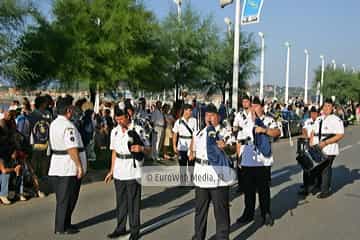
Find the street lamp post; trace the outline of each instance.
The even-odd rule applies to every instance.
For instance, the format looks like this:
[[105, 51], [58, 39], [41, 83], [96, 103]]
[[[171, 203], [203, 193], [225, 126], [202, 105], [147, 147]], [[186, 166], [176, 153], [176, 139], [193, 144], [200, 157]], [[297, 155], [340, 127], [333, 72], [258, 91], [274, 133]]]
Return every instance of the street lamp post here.
[[261, 32], [258, 33], [261, 39], [261, 59], [260, 76], [260, 99], [263, 99], [264, 97], [264, 69], [265, 51], [265, 43], [264, 34]]
[[225, 17], [224, 20], [225, 24], [226, 22], [227, 28], [227, 32], [230, 39], [232, 35], [231, 31], [231, 27], [232, 23], [230, 18], [229, 17]]
[[324, 79], [325, 63], [325, 58], [322, 54], [320, 57], [322, 63], [321, 67], [322, 65], [321, 70], [321, 78], [320, 89], [321, 87], [320, 96], [320, 107], [323, 103], [323, 97], [324, 85], [323, 87]]
[[181, 14], [182, 8], [181, 10], [182, 0], [174, 0], [174, 1], [177, 6], [178, 17], [178, 21], [180, 24], [181, 20]]
[[239, 68], [239, 64], [240, 44], [240, 27], [241, 7], [240, 0], [236, 0], [235, 22], [235, 29], [234, 34], [235, 32], [234, 41], [234, 45], [233, 74], [233, 79], [232, 104], [232, 108], [236, 110], [237, 112], [238, 108], [238, 90]]
[[336, 62], [334, 59], [332, 61], [333, 67], [334, 72], [336, 69]]
[[[178, 20], [179, 26], [181, 23], [181, 10], [182, 0], [174, 0], [174, 1], [177, 6]], [[178, 101], [179, 93], [179, 84], [178, 79], [179, 78], [175, 77], [175, 99], [176, 103]], [[176, 68], [179, 72], [180, 73], [179, 76], [181, 75], [180, 70], [181, 72], [180, 61], [178, 61], [176, 65]]]
[[287, 54], [286, 71], [286, 78], [285, 95], [285, 104], [288, 104], [289, 98], [289, 85], [290, 69], [290, 48], [291, 46], [289, 42], [285, 42], [285, 46], [287, 47]]
[[306, 56], [306, 60], [305, 75], [305, 86], [304, 99], [304, 103], [307, 104], [308, 102], [308, 84], [309, 68], [309, 53], [307, 49], [305, 49], [304, 52]]
[[[240, 42], [240, 27], [241, 7], [240, 0], [236, 0], [235, 20], [234, 33], [234, 50], [233, 65], [233, 69], [232, 98], [232, 107], [236, 112], [238, 109], [238, 96], [239, 88], [238, 90], [239, 69], [239, 64]], [[222, 8], [223, 8], [233, 2], [233, 0], [220, 0], [220, 4]]]

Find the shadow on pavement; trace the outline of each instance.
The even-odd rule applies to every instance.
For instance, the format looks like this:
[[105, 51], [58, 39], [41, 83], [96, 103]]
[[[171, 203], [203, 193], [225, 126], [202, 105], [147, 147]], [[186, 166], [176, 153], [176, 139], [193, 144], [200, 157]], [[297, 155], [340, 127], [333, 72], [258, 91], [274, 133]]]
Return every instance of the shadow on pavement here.
[[191, 191], [193, 189], [190, 187], [171, 187], [167, 188], [163, 191], [152, 195], [143, 200], [142, 205], [142, 209], [144, 209], [154, 207], [158, 207], [166, 204], [171, 202], [185, 195]]
[[[176, 187], [174, 188], [169, 188], [159, 193], [150, 196], [142, 200], [142, 206], [141, 210], [151, 207], [157, 207], [163, 205], [172, 201], [188, 193], [192, 189], [188, 187]], [[116, 209], [114, 209], [85, 220], [80, 222], [75, 225], [81, 229], [85, 228], [105, 222], [109, 221], [116, 218]], [[170, 211], [166, 213], [156, 217], [142, 224], [142, 228], [169, 217], [189, 210], [194, 207], [194, 200], [191, 200], [175, 207]]]
[[350, 169], [345, 167], [344, 165], [341, 165], [334, 168], [333, 169], [332, 188], [332, 194], [334, 194], [339, 191], [347, 185], [353, 184], [355, 181], [360, 180], [360, 169]]

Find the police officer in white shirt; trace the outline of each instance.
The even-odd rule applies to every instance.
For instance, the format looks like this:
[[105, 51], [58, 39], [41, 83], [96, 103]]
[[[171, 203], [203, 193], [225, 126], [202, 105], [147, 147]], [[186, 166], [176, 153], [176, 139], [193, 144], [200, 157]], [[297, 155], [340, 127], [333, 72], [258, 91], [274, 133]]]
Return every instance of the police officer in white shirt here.
[[[129, 121], [129, 118], [125, 111], [116, 107], [115, 110], [115, 119], [118, 125], [112, 130], [111, 135], [110, 149], [112, 150], [112, 161], [111, 168], [104, 181], [108, 183], [114, 178], [116, 194], [117, 224], [117, 228], [107, 237], [111, 239], [117, 238], [126, 234], [126, 228], [127, 216], [129, 213], [130, 229], [131, 234], [129, 239], [134, 240], [139, 239], [140, 227], [141, 189], [141, 177], [142, 159], [135, 158], [133, 154], [149, 153], [151, 149], [147, 146], [144, 146], [144, 143], [138, 142], [134, 144], [130, 144], [135, 140], [130, 137], [130, 131], [134, 132]], [[141, 140], [139, 136], [137, 138]]]
[[[245, 128], [252, 120], [251, 109], [251, 100], [249, 96], [245, 94], [242, 98], [242, 111], [239, 112], [235, 117], [233, 125], [234, 133], [236, 135]], [[243, 173], [240, 165], [239, 163], [237, 167], [238, 183], [238, 192], [243, 192], [243, 187], [244, 189], [242, 178]], [[239, 151], [238, 156], [238, 162], [240, 162], [241, 158], [241, 154]]]
[[58, 117], [50, 124], [50, 144], [52, 153], [49, 171], [49, 174], [53, 179], [55, 185], [56, 201], [55, 230], [55, 234], [73, 234], [79, 232], [71, 223], [71, 216], [77, 202], [82, 178], [86, 172], [87, 167], [86, 156], [80, 133], [75, 126], [70, 120], [72, 118], [74, 111], [74, 107], [72, 104], [73, 98], [69, 95], [64, 97], [60, 97], [57, 102]]
[[184, 174], [187, 166], [192, 167], [194, 166], [194, 161], [189, 161], [189, 154], [190, 146], [193, 134], [197, 131], [197, 120], [192, 117], [192, 106], [189, 104], [184, 104], [182, 111], [182, 117], [176, 121], [172, 130], [174, 134], [172, 139], [173, 151], [179, 156], [180, 174]]
[[[310, 109], [310, 118], [306, 119], [303, 126], [302, 131], [302, 138], [310, 139], [311, 134], [313, 131], [315, 124], [315, 122], [319, 115], [319, 112], [314, 105]], [[298, 195], [303, 196], [307, 196], [309, 193], [309, 189], [310, 187], [313, 183], [313, 179], [310, 171], [304, 171], [303, 174], [303, 184], [302, 189], [298, 190]]]
[[[212, 125], [213, 119], [217, 117], [217, 110], [215, 106], [211, 104], [209, 104], [206, 109], [205, 117], [206, 127], [194, 134], [193, 140], [190, 149], [190, 161], [195, 159], [194, 174], [194, 183], [196, 187], [195, 192], [195, 235], [192, 239], [201, 240], [205, 239], [206, 235], [207, 218], [210, 201], [213, 203], [216, 222], [216, 239], [229, 239], [230, 218], [229, 211], [229, 187], [233, 184], [236, 177], [233, 169], [228, 167], [222, 168], [222, 172], [221, 176], [218, 174], [217, 169], [221, 169], [221, 166], [214, 166], [210, 165], [209, 157], [207, 152], [209, 135], [207, 128]], [[220, 139], [216, 143], [218, 148], [223, 149], [225, 145], [224, 140]]]
[[[246, 124], [238, 134], [238, 153], [242, 153], [241, 165], [243, 173], [244, 195], [245, 207], [243, 215], [236, 221], [241, 224], [251, 222], [254, 218], [256, 195], [257, 190], [258, 192], [262, 218], [265, 225], [272, 226], [274, 222], [270, 210], [270, 190], [271, 170], [271, 166], [273, 162], [273, 157], [271, 151], [264, 156], [264, 154], [260, 148], [262, 146], [255, 146], [255, 137], [263, 139], [263, 143], [270, 147], [270, 141], [269, 137], [277, 138], [280, 134], [280, 131], [277, 127], [275, 120], [271, 117], [264, 115], [264, 103], [257, 97], [255, 97], [252, 102], [252, 120]], [[263, 127], [255, 125], [256, 118], [263, 123]]]
[[317, 141], [319, 146], [322, 150], [323, 153], [327, 156], [327, 160], [322, 163], [316, 167], [317, 171], [317, 177], [318, 183], [321, 187], [321, 193], [317, 197], [321, 199], [330, 196], [330, 191], [332, 172], [332, 165], [335, 158], [339, 153], [339, 147], [338, 143], [344, 136], [344, 126], [342, 120], [333, 113], [334, 106], [333, 101], [328, 97], [324, 102], [323, 108], [322, 109], [324, 114], [316, 119], [313, 131], [310, 142], [313, 144]]

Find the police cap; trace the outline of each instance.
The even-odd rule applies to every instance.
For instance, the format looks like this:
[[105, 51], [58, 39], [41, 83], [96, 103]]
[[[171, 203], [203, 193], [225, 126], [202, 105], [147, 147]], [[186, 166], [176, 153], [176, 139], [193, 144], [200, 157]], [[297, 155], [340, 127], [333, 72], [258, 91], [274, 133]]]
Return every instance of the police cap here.
[[252, 104], [258, 104], [262, 106], [264, 106], [264, 101], [263, 100], [259, 100], [261, 99], [257, 96], [255, 96], [252, 101]]
[[246, 94], [242, 96], [242, 100], [249, 100], [250, 102], [250, 97]]
[[318, 113], [319, 112], [317, 108], [314, 106], [312, 106], [310, 110], [310, 114], [311, 112], [315, 112]]
[[211, 103], [206, 106], [206, 111], [204, 112], [212, 113], [216, 113], [217, 115], [218, 112], [216, 106], [213, 104]]

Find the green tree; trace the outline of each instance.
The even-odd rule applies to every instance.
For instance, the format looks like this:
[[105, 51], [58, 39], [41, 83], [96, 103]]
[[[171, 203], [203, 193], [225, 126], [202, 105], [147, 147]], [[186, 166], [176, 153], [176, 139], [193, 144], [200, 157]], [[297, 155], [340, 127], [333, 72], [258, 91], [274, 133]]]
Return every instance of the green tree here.
[[[204, 86], [208, 86], [209, 93], [219, 92], [220, 91], [224, 101], [225, 97], [226, 85], [228, 84], [230, 88], [230, 97], [232, 92], [233, 67], [234, 41], [233, 34], [231, 34], [231, 37], [227, 37], [223, 40], [218, 42], [217, 46], [215, 47], [210, 56], [210, 67], [212, 74], [208, 81], [205, 81]], [[239, 60], [240, 64], [239, 81], [239, 89], [244, 91], [248, 86], [247, 81], [252, 76], [257, 73], [257, 68], [254, 63], [254, 61], [258, 55], [260, 51], [260, 49], [254, 39], [253, 34], [248, 34], [244, 32], [241, 32], [240, 37], [240, 51]]]
[[12, 80], [23, 79], [32, 74], [28, 69], [24, 68], [17, 68], [17, 60], [27, 57], [26, 53], [16, 48], [17, 39], [24, 29], [25, 18], [31, 16], [34, 11], [30, 4], [23, 1], [17, 0], [1, 0], [0, 3], [0, 74], [8, 79]]
[[[334, 70], [329, 64], [325, 69], [323, 86], [320, 88], [323, 93], [324, 97], [328, 97], [335, 96], [342, 104], [348, 100], [352, 99], [352, 100], [356, 99], [360, 100], [360, 80], [359, 75], [349, 72], [345, 72], [341, 69]], [[313, 83], [313, 88], [316, 89], [317, 85], [321, 80], [321, 67], [318, 67], [315, 72], [315, 80]]]
[[167, 62], [167, 68], [164, 69], [164, 73], [168, 80], [168, 86], [175, 86], [178, 93], [179, 86], [185, 86], [191, 88], [202, 88], [204, 80], [209, 78], [211, 72], [209, 66], [209, 57], [211, 53], [216, 45], [218, 36], [218, 31], [216, 26], [213, 21], [213, 17], [209, 16], [202, 18], [199, 13], [194, 11], [188, 3], [183, 9], [181, 21], [179, 23], [177, 14], [173, 11], [171, 11], [161, 24], [162, 29], [161, 40], [161, 45], [168, 52], [164, 52]]
[[46, 82], [52, 79], [58, 79], [65, 86], [71, 87], [80, 84], [88, 84], [93, 101], [97, 86], [102, 90], [116, 90], [120, 82], [125, 82], [133, 90], [138, 88], [147, 89], [158, 89], [165, 77], [161, 68], [165, 63], [163, 51], [159, 39], [160, 28], [152, 12], [146, 10], [142, 4], [134, 0], [119, 0], [115, 1], [101, 0], [86, 1], [82, 0], [55, 0], [53, 6], [53, 14], [54, 18], [52, 22], [47, 22], [41, 17], [37, 18], [37, 25], [28, 30], [21, 40], [20, 45], [22, 49], [30, 53], [31, 59], [21, 61], [22, 66], [30, 67], [36, 74], [30, 81], [32, 86]]

